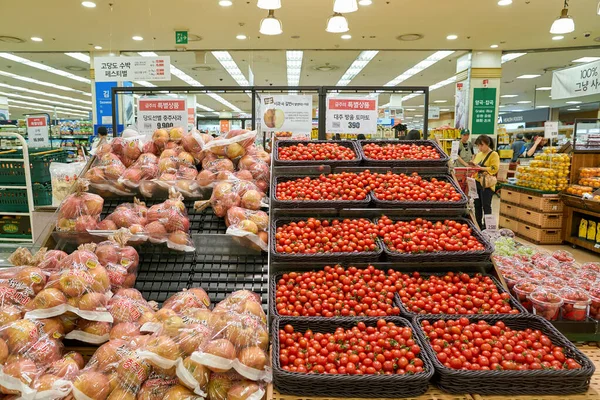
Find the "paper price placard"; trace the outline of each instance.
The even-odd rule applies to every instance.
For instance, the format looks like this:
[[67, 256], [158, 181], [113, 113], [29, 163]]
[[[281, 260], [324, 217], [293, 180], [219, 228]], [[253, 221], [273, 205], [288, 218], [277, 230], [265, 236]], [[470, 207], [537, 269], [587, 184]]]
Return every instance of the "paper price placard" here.
[[326, 130], [328, 133], [367, 134], [373, 134], [377, 132], [377, 120], [378, 114], [377, 99], [365, 98], [329, 98], [327, 102], [326, 123]]
[[558, 138], [558, 125], [559, 125], [558, 121], [546, 121], [544, 124], [544, 137], [548, 139], [553, 139]]
[[140, 98], [138, 102], [138, 129], [140, 134], [151, 134], [157, 129], [167, 129], [175, 127], [181, 127], [187, 131], [188, 112], [185, 99], [165, 98], [159, 98], [153, 97], [151, 98]]
[[468, 196], [473, 199], [478, 199], [477, 184], [476, 180], [474, 178], [468, 177], [467, 180], [468, 192]]
[[484, 216], [484, 220], [486, 228], [487, 229], [492, 230], [496, 230], [498, 229], [498, 225], [496, 216], [491, 214], [487, 214], [485, 215]]
[[460, 146], [460, 141], [456, 140], [452, 142], [451, 153], [451, 159], [454, 160], [458, 159], [459, 150]]
[[49, 130], [46, 116], [37, 116], [35, 117], [27, 117], [27, 127], [28, 141], [29, 147], [50, 147], [49, 136]]

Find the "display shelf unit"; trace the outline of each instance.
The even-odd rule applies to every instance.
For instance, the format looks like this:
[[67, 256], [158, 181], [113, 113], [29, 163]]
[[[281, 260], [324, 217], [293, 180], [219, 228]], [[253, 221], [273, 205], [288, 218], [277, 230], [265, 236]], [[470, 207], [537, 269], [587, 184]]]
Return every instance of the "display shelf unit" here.
[[597, 240], [593, 241], [581, 238], [578, 235], [579, 224], [580, 224], [582, 218], [586, 218], [590, 217], [600, 222], [600, 212], [596, 212], [589, 210], [568, 206], [564, 206], [563, 236], [563, 240], [571, 244], [588, 250], [600, 254], [600, 241]]

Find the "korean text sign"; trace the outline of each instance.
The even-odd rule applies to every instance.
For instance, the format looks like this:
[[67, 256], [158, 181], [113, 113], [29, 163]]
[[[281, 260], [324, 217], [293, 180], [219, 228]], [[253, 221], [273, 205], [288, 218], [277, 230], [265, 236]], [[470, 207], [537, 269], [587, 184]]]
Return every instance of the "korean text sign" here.
[[113, 81], [117, 82], [126, 81], [144, 80], [151, 81], [170, 81], [171, 77], [170, 70], [170, 56], [163, 56], [159, 57], [94, 57], [95, 78], [96, 82], [102, 82]]
[[377, 99], [365, 98], [328, 98], [327, 104], [326, 121], [326, 132], [331, 133], [364, 134], [374, 134], [377, 130], [377, 122], [378, 114]]
[[157, 129], [168, 129], [174, 127], [181, 127], [185, 130], [187, 130], [188, 113], [185, 99], [165, 98], [159, 98], [154, 97], [150, 98], [140, 98], [138, 102], [138, 119], [137, 123], [140, 134], [152, 134]]

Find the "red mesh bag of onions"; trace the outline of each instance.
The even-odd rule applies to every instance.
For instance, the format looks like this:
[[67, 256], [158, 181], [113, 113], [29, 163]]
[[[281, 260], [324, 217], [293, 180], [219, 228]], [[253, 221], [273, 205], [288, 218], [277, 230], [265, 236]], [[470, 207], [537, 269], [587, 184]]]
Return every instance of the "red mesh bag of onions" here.
[[96, 229], [100, 214], [104, 205], [104, 201], [102, 197], [96, 194], [85, 192], [88, 188], [88, 181], [84, 179], [79, 179], [76, 183], [76, 192], [66, 197], [61, 204], [58, 211], [58, 219], [56, 225], [57, 231], [68, 231], [85, 232]]
[[51, 273], [47, 279], [45, 285], [25, 307], [27, 312], [25, 317], [32, 319], [42, 319], [55, 317], [70, 312], [88, 321], [107, 322], [112, 322], [112, 317], [106, 309], [107, 301], [113, 295], [110, 291], [110, 282], [107, 270], [102, 265], [94, 252], [96, 245], [92, 243], [79, 246], [79, 248], [59, 262], [57, 271]]
[[263, 204], [264, 193], [253, 183], [248, 181], [237, 179], [231, 179], [218, 182], [213, 189], [213, 192], [210, 199], [210, 203], [216, 215], [220, 217], [224, 217], [229, 209], [233, 207], [242, 207], [251, 210], [258, 210]]
[[64, 349], [60, 340], [50, 328], [50, 324], [35, 320], [19, 319], [6, 324], [0, 328], [0, 393], [7, 395], [18, 395], [23, 399], [62, 399], [70, 393], [72, 380], [78, 375], [80, 368], [83, 368], [83, 359], [79, 353], [62, 354]]
[[139, 262], [139, 256], [135, 248], [126, 245], [132, 235], [128, 229], [122, 228], [110, 236], [108, 240], [97, 245], [95, 253], [99, 261], [106, 269], [109, 277], [111, 288], [113, 292], [121, 288], [131, 288], [134, 286]]
[[231, 207], [227, 212], [225, 222], [228, 227], [226, 233], [237, 239], [241, 245], [257, 250], [268, 251], [268, 230], [269, 218], [267, 213], [261, 210], [250, 210], [239, 207]]
[[260, 297], [252, 292], [243, 290], [234, 292], [215, 306], [210, 315], [207, 326], [212, 329], [212, 336], [201, 344], [191, 355], [191, 361], [207, 367], [213, 372], [225, 372], [233, 369], [246, 379], [254, 381], [271, 381], [271, 374], [267, 354], [268, 338], [267, 321], [261, 305]]

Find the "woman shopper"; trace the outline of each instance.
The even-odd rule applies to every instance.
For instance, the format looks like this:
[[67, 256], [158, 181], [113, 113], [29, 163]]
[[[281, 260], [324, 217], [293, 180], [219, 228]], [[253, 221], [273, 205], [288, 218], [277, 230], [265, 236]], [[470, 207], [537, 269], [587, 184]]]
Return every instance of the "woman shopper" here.
[[475, 156], [471, 164], [480, 168], [475, 177], [476, 181], [478, 197], [474, 202], [476, 220], [481, 230], [485, 230], [485, 215], [492, 214], [492, 198], [495, 191], [495, 186], [497, 182], [496, 175], [499, 169], [500, 161], [498, 153], [493, 150], [493, 141], [489, 136], [481, 135], [476, 139], [475, 143], [479, 151]]

